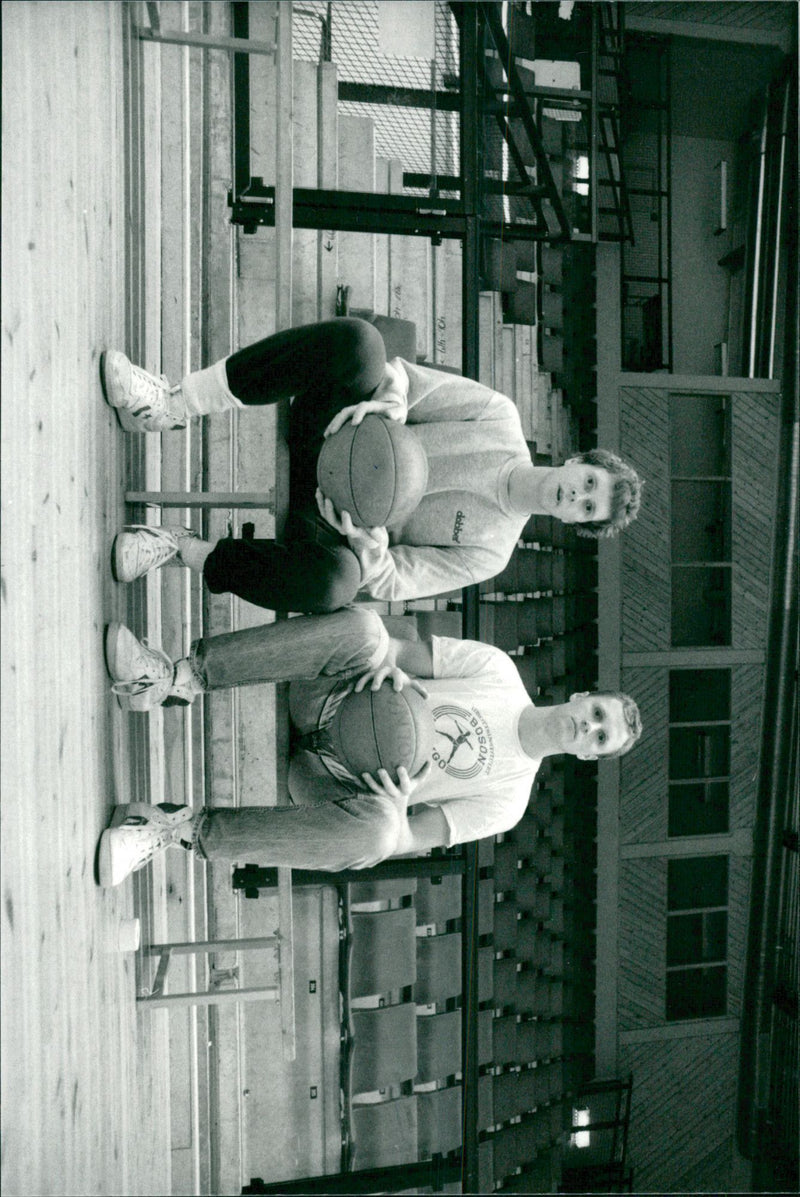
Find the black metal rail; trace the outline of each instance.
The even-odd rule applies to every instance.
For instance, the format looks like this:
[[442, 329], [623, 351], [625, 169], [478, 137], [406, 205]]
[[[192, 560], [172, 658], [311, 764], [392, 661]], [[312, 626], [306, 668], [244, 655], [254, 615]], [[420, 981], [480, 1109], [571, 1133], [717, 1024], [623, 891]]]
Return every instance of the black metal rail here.
[[[498, 54], [500, 63], [508, 83], [516, 115], [521, 122], [527, 139], [535, 154], [538, 186], [543, 188], [544, 196], [549, 202], [558, 225], [557, 230], [546, 226], [553, 240], [571, 240], [572, 228], [554, 180], [542, 138], [532, 114], [524, 86], [519, 75], [502, 22], [500, 6], [494, 3], [482, 3], [481, 7], [487, 28]], [[528, 173], [523, 154], [517, 145], [508, 121], [502, 113], [497, 113], [496, 118], [509, 149], [510, 154], [521, 180], [528, 182]], [[537, 225], [547, 218], [537, 198], [534, 205], [537, 216]], [[483, 74], [483, 61], [478, 61], [476, 65], [480, 78]]]
[[[659, 57], [657, 64], [659, 97], [657, 101], [631, 102], [631, 112], [650, 112], [655, 122], [655, 182], [653, 186], [626, 188], [626, 217], [631, 223], [631, 237], [621, 238], [620, 271], [623, 312], [621, 332], [623, 369], [647, 371], [665, 369], [671, 372], [673, 367], [671, 144], [671, 73], [668, 40], [650, 37], [645, 39], [634, 39], [629, 43], [634, 49], [646, 46]], [[628, 243], [635, 244], [635, 232], [629, 196], [649, 197], [655, 206], [657, 246], [655, 252], [649, 251], [648, 266], [653, 267], [645, 274], [633, 274], [629, 269], [630, 253]], [[637, 306], [645, 308], [651, 315], [651, 336], [644, 332], [638, 356], [634, 360], [626, 346], [631, 310]], [[630, 177], [637, 169], [637, 162], [626, 158], [624, 165]], [[642, 288], [649, 289], [648, 294], [639, 294]], [[641, 244], [637, 254], [641, 258]], [[641, 223], [637, 233], [642, 234]]]
[[[438, 244], [443, 238], [463, 239], [466, 231], [466, 215], [462, 201], [438, 198], [432, 199], [393, 194], [294, 188], [292, 223], [294, 228], [319, 229], [368, 233], [386, 233], [428, 237]], [[275, 226], [275, 187], [264, 185], [261, 177], [252, 176], [246, 189], [237, 195], [229, 192], [229, 205], [232, 210], [232, 222], [244, 226], [245, 232], [253, 232], [257, 226]]]

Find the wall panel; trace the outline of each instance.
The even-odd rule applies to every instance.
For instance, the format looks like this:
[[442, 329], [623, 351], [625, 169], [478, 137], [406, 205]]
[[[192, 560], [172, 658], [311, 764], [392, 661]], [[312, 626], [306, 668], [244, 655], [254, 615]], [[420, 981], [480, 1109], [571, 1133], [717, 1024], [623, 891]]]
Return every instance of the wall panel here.
[[643, 727], [642, 738], [633, 751], [620, 760], [620, 834], [622, 843], [653, 842], [667, 838], [668, 699], [668, 670], [664, 668], [627, 668], [622, 673], [622, 689], [636, 699], [642, 717]]
[[738, 1059], [738, 1034], [700, 1033], [696, 1036], [621, 1046], [620, 1055], [620, 1074], [633, 1073], [634, 1081], [629, 1141], [629, 1158], [635, 1162], [635, 1183], [637, 1192], [692, 1192], [706, 1189], [705, 1178], [714, 1176], [713, 1189], [724, 1191], [732, 1136]]
[[732, 624], [733, 645], [744, 648], [762, 648], [766, 645], [775, 504], [775, 465], [778, 448], [778, 409], [779, 395], [755, 393], [734, 396], [732, 425], [733, 479], [732, 531], [734, 570]]
[[741, 1017], [744, 997], [744, 977], [746, 958], [746, 940], [748, 924], [752, 862], [751, 858], [731, 857], [729, 863], [728, 914], [728, 991], [727, 1014], [732, 1017]]
[[652, 1027], [664, 1024], [665, 1008], [666, 910], [667, 892], [667, 861], [661, 857], [641, 860], [624, 860], [620, 863], [619, 886], [619, 911], [618, 1030], [624, 1031], [642, 1027]]
[[730, 830], [754, 825], [762, 724], [763, 680], [764, 671], [762, 666], [739, 666], [732, 669], [731, 694], [731, 770], [730, 793]]
[[622, 536], [622, 637], [624, 651], [639, 651], [669, 647], [670, 601], [669, 552], [668, 417], [665, 391], [660, 388], [622, 387], [620, 393], [621, 455], [635, 466], [645, 481], [642, 508], [639, 516]]

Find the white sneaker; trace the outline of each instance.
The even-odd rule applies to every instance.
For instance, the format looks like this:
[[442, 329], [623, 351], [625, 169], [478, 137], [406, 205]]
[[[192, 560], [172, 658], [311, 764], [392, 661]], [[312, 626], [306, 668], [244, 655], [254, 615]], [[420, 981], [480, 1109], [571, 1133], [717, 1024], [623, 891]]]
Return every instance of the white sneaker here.
[[174, 844], [181, 844], [181, 832], [190, 845], [193, 808], [185, 805], [172, 810], [144, 803], [134, 803], [116, 806], [109, 828], [101, 834], [98, 852], [98, 873], [100, 886], [107, 888], [118, 885], [132, 873], [144, 867], [156, 853]]
[[112, 571], [116, 581], [128, 583], [180, 556], [180, 541], [185, 538], [198, 539], [197, 534], [186, 528], [143, 525], [131, 525], [116, 536], [112, 546]]
[[167, 655], [142, 643], [123, 624], [111, 623], [106, 629], [104, 646], [107, 669], [113, 680], [112, 689], [123, 709], [134, 711], [148, 711], [161, 704], [169, 695], [174, 675], [174, 666]]
[[113, 680], [112, 689], [123, 709], [141, 712], [150, 710], [159, 705], [190, 705], [198, 695], [204, 692], [203, 682], [195, 673], [188, 659], [181, 659], [175, 666], [165, 653], [140, 641], [123, 624], [113, 623], [106, 628], [104, 647], [107, 669]]
[[181, 385], [171, 387], [166, 376], [156, 376], [135, 365], [120, 351], [108, 350], [101, 353], [100, 366], [101, 379], [106, 401], [116, 409], [121, 424], [126, 430], [135, 432], [180, 429], [186, 426], [185, 405], [180, 395]]

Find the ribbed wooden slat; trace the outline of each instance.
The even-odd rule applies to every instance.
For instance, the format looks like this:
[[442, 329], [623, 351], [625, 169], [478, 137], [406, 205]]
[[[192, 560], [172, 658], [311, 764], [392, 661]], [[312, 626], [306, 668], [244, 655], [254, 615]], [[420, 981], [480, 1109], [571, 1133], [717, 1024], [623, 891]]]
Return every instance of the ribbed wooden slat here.
[[619, 892], [619, 917], [618, 1024], [620, 1031], [641, 1027], [663, 1025], [665, 1016], [666, 899], [667, 863], [663, 858], [638, 861], [622, 861], [620, 867]]
[[744, 981], [746, 958], [746, 937], [749, 918], [752, 859], [732, 856], [729, 861], [728, 876], [728, 945], [727, 949], [728, 979], [727, 1015], [740, 1018], [745, 1000]]
[[775, 468], [778, 427], [777, 418], [779, 396], [772, 394], [745, 394], [734, 396], [732, 417], [733, 477], [732, 529], [732, 550], [735, 566], [732, 582], [732, 642], [736, 647], [763, 648], [766, 642], [775, 499]]
[[669, 444], [668, 409], [664, 390], [628, 387], [620, 389], [621, 429], [621, 454], [632, 463], [646, 482], [644, 509], [638, 519], [626, 530], [622, 545], [623, 646], [629, 651], [669, 647], [670, 634], [669, 511]]
[[626, 14], [630, 16], [644, 16], [653, 19], [679, 21], [740, 28], [774, 30], [788, 30], [789, 15], [783, 3], [762, 2], [754, 5], [751, 0], [740, 0], [736, 2], [713, 1], [704, 3], [689, 2], [677, 3], [631, 3], [626, 6]]
[[623, 843], [651, 842], [665, 838], [667, 833], [667, 766], [669, 741], [668, 718], [668, 670], [661, 668], [635, 668], [623, 670], [622, 689], [635, 697], [640, 710], [645, 731], [636, 749], [621, 759], [620, 813], [621, 833]]
[[731, 829], [753, 826], [757, 791], [754, 781], [758, 767], [762, 729], [762, 714], [764, 670], [762, 666], [737, 666], [731, 670], [731, 743], [730, 810]]
[[[634, 1082], [628, 1150], [630, 1159], [636, 1161], [636, 1187], [639, 1192], [663, 1188], [666, 1177], [673, 1192], [701, 1191], [707, 1187], [724, 1192], [732, 1160], [736, 1091], [732, 1080], [736, 1075], [739, 1036], [735, 1033], [716, 1034], [699, 1031], [698, 1035], [633, 1045], [621, 1045], [619, 1071], [633, 1073]], [[712, 1160], [715, 1166], [713, 1182], [705, 1186], [694, 1182], [704, 1175], [708, 1178]], [[659, 1125], [659, 1134], [653, 1134], [653, 1125]]]

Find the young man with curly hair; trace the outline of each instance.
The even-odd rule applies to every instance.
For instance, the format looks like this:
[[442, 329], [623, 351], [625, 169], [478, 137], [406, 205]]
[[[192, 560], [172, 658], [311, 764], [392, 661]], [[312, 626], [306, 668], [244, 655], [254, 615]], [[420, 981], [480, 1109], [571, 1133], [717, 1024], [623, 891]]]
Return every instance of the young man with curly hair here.
[[[598, 449], [554, 467], [533, 465], [516, 407], [510, 399], [473, 380], [396, 358], [387, 363], [382, 337], [374, 326], [357, 318], [342, 318], [280, 332], [185, 377], [176, 387], [134, 365], [119, 351], [104, 352], [100, 369], [105, 395], [127, 430], [156, 432], [185, 426], [188, 419], [292, 399], [289, 424], [290, 484], [289, 516], [282, 541], [223, 538], [211, 544], [178, 527], [145, 527], [119, 533], [112, 552], [115, 577], [127, 583], [173, 558], [200, 572], [212, 593], [229, 592], [268, 609], [308, 612], [328, 612], [348, 604], [359, 593], [381, 601], [430, 597], [489, 579], [504, 568], [530, 515], [552, 515], [589, 536], [612, 536], [639, 513], [641, 482], [633, 469], [614, 454]], [[371, 411], [413, 427], [428, 459], [428, 486], [417, 508], [393, 527], [360, 528], [317, 489], [316, 462], [322, 443], [348, 420], [357, 425]]]

